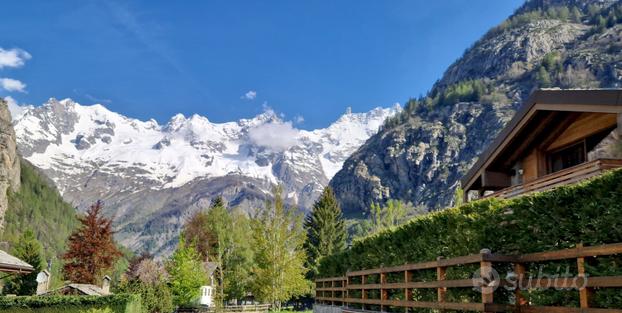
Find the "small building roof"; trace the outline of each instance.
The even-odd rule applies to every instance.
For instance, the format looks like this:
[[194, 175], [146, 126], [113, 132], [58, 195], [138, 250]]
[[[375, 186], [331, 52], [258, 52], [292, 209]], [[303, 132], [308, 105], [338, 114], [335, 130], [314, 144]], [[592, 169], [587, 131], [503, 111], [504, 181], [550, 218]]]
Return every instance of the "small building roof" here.
[[[532, 124], [555, 123], [556, 118], [548, 113], [555, 112], [583, 112], [606, 113], [622, 113], [622, 89], [543, 89], [534, 91], [516, 113], [513, 118], [488, 147], [461, 180], [462, 187], [467, 188], [473, 185], [478, 179], [482, 173], [503, 151], [515, 148], [509, 146], [524, 140], [519, 136], [536, 131]], [[548, 120], [540, 120], [546, 114]]]
[[82, 295], [97, 296], [109, 295], [111, 293], [107, 293], [99, 286], [88, 284], [80, 284], [72, 283], [61, 287], [57, 289], [51, 290], [43, 294], [46, 295], [50, 295], [63, 294], [72, 293], [69, 291], [74, 291]]
[[8, 253], [0, 249], [0, 272], [17, 273], [30, 273], [35, 270], [31, 265]]

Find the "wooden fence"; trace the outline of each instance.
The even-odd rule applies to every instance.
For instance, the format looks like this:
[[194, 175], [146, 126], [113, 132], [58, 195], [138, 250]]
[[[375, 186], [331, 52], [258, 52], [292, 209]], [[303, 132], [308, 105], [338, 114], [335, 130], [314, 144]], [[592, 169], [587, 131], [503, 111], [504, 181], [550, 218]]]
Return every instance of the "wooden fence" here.
[[176, 311], [176, 313], [217, 313], [221, 312], [224, 313], [238, 313], [242, 312], [245, 313], [263, 313], [268, 312], [271, 308], [271, 304], [258, 304], [254, 305], [230, 305], [220, 308], [211, 307], [191, 308], [181, 308]]
[[[586, 275], [586, 262], [600, 256], [622, 254], [622, 244], [610, 244], [601, 246], [585, 247], [579, 245], [575, 248], [570, 249], [513, 256], [499, 255], [483, 250], [478, 254], [446, 259], [440, 258], [435, 261], [349, 272], [343, 277], [324, 278], [316, 280], [316, 303], [343, 307], [345, 311], [369, 310], [376, 311], [393, 311], [400, 308], [406, 313], [412, 308], [423, 308], [439, 310], [475, 311], [484, 312], [557, 313], [622, 313], [622, 308], [611, 309], [593, 308], [592, 302], [594, 288], [622, 288], [622, 276], [593, 277]], [[580, 307], [533, 306], [528, 303], [526, 295], [529, 290], [549, 288], [576, 290], [580, 298]], [[526, 273], [527, 266], [531, 264], [565, 260], [576, 261], [577, 274], [572, 277], [534, 277]], [[481, 294], [481, 302], [446, 302], [448, 288], [476, 288]], [[448, 268], [470, 265], [475, 267], [479, 277], [467, 279], [448, 280], [446, 275]], [[419, 289], [436, 289], [437, 299], [432, 302], [412, 301], [414, 291]], [[509, 289], [513, 294], [511, 304], [494, 303], [494, 290], [499, 287]], [[436, 269], [436, 281], [415, 281], [413, 278], [417, 272]], [[511, 274], [503, 278], [498, 276], [494, 266], [505, 269], [510, 268]], [[396, 291], [402, 294], [404, 300], [390, 299], [389, 290], [394, 295]], [[399, 282], [391, 282], [387, 280], [388, 275], [394, 277], [403, 275]], [[369, 297], [370, 292], [379, 293], [379, 297], [375, 298]], [[371, 278], [378, 281], [370, 282]]]

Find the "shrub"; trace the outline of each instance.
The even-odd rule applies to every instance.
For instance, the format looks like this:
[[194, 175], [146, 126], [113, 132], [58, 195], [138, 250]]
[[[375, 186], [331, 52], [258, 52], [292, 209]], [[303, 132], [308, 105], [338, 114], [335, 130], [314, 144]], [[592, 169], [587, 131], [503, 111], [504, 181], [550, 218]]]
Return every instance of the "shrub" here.
[[137, 295], [123, 294], [115, 294], [117, 295], [103, 296], [37, 296], [15, 297], [0, 297], [0, 312], [21, 313], [121, 313], [141, 313], [141, 304], [140, 299]]

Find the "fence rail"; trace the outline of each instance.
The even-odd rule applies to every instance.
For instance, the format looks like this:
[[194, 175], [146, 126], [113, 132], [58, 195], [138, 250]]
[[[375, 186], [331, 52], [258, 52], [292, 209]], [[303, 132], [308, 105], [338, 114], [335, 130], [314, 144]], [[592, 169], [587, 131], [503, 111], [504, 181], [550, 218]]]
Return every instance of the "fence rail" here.
[[[440, 257], [435, 261], [426, 262], [348, 272], [345, 277], [322, 278], [316, 280], [316, 295], [315, 299], [317, 303], [343, 307], [344, 312], [353, 312], [369, 310], [380, 311], [390, 308], [402, 308], [408, 313], [411, 308], [489, 312], [554, 313], [622, 313], [622, 308], [610, 309], [596, 308], [592, 307], [593, 292], [595, 288], [622, 288], [622, 276], [612, 276], [590, 277], [586, 274], [586, 263], [595, 257], [617, 255], [622, 254], [622, 243], [588, 247], [578, 244], [575, 248], [554, 251], [517, 255], [502, 255], [494, 254], [485, 249], [478, 254], [445, 259]], [[558, 288], [574, 289], [579, 293], [580, 307], [533, 306], [528, 303], [526, 295], [531, 289], [547, 289]], [[564, 260], [576, 260], [577, 275], [573, 277], [539, 277], [535, 279], [527, 274], [526, 269], [529, 264]], [[447, 288], [475, 288], [481, 292], [481, 302], [447, 302]], [[478, 277], [470, 279], [447, 279], [447, 269], [451, 267], [476, 264]], [[514, 303], [508, 304], [494, 303], [494, 290], [502, 286], [514, 292]], [[437, 289], [436, 302], [413, 301], [413, 289]], [[413, 276], [417, 271], [436, 269], [436, 281], [414, 281]], [[512, 275], [502, 279], [495, 270], [494, 264], [512, 267]], [[401, 282], [387, 282], [387, 275], [398, 275], [402, 273], [403, 277]], [[403, 295], [404, 300], [389, 299], [389, 291], [397, 291]], [[379, 298], [368, 297], [371, 291], [379, 292]], [[370, 277], [377, 278], [372, 282], [368, 281]]]

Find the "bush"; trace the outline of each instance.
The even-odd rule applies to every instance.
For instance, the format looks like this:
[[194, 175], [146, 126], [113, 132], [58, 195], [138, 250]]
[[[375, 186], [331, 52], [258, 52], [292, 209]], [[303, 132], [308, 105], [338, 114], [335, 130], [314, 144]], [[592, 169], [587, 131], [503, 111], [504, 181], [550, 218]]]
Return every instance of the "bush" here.
[[0, 297], [0, 312], [21, 313], [121, 313], [141, 313], [141, 304], [140, 299], [137, 295], [123, 294], [104, 296], [38, 296], [16, 297]]
[[[622, 242], [622, 170], [616, 170], [577, 185], [561, 187], [551, 191], [529, 195], [509, 200], [487, 199], [471, 202], [461, 206], [415, 218], [410, 222], [396, 229], [383, 232], [354, 243], [349, 251], [323, 258], [319, 268], [320, 277], [341, 276], [350, 271], [434, 260], [439, 256], [454, 257], [477, 253], [483, 248], [490, 248], [494, 253], [515, 254], [556, 250], [574, 247], [578, 242], [589, 246]], [[607, 257], [599, 259], [587, 269], [592, 274], [622, 275], [622, 256]], [[598, 306], [622, 308], [622, 296], [607, 296], [607, 292], [599, 291]], [[563, 304], [565, 297], [554, 301], [552, 297], [545, 294], [532, 298], [533, 304], [546, 303]], [[495, 296], [495, 301], [504, 299], [504, 295]], [[577, 291], [571, 295], [579, 297]], [[464, 274], [473, 273], [466, 270]]]

